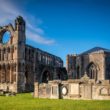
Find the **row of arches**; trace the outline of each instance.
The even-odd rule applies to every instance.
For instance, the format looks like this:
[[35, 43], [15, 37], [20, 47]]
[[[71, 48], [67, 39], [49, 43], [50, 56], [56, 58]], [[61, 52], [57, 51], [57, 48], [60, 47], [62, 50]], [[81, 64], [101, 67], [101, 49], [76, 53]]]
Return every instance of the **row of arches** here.
[[6, 53], [14, 52], [14, 46], [10, 46], [12, 47], [5, 47], [0, 50], [0, 54], [3, 50], [3, 54], [4, 53], [8, 52]]
[[[99, 67], [93, 62], [91, 62], [91, 64], [90, 62], [86, 68], [86, 70], [85, 70], [87, 74], [90, 79], [94, 79], [97, 80], [98, 76]], [[81, 76], [81, 70], [80, 66], [77, 66], [76, 69], [76, 77], [78, 80]]]
[[62, 59], [60, 59], [55, 56], [51, 55], [47, 53], [41, 52], [38, 51], [37, 54], [38, 61], [46, 65], [54, 66], [61, 67], [62, 67], [63, 63], [61, 60]]
[[67, 71], [64, 70], [64, 68], [54, 68], [54, 70], [48, 69], [43, 69], [43, 71], [41, 73], [41, 82], [44, 83], [48, 83], [49, 80], [54, 80], [52, 79], [57, 80], [66, 80], [67, 78]]
[[0, 83], [11, 83], [16, 82], [16, 64], [15, 63], [13, 64], [6, 64], [0, 65]]
[[[59, 58], [55, 56], [45, 52], [39, 49], [37, 50], [38, 49], [35, 50], [31, 48], [27, 47], [25, 49], [25, 57], [26, 61], [31, 61], [36, 60], [36, 62], [40, 62], [38, 63], [52, 66], [62, 67], [63, 65], [63, 61]], [[27, 55], [28, 53], [28, 57]]]
[[7, 47], [0, 50], [0, 61], [9, 60], [13, 60], [14, 48], [12, 45], [11, 47]]

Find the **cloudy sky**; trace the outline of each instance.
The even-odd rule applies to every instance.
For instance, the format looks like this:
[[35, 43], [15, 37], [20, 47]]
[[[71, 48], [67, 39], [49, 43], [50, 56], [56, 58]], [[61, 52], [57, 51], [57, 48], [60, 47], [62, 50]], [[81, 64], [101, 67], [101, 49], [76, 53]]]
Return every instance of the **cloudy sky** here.
[[44, 50], [56, 55], [61, 56], [65, 63], [67, 53], [68, 54], [79, 53], [80, 53], [88, 49], [98, 46], [98, 47], [102, 47], [110, 49], [110, 0], [0, 0], [0, 26], [2, 26], [6, 24], [11, 23], [14, 25], [14, 21], [17, 16], [22, 15], [26, 22], [26, 33], [27, 41], [26, 39], [27, 44], [29, 44], [35, 47], [37, 47]]

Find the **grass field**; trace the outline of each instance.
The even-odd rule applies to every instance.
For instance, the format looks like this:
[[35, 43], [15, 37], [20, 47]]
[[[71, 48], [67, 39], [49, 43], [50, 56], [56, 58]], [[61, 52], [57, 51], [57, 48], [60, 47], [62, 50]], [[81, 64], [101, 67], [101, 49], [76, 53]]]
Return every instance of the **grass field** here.
[[16, 96], [10, 96], [8, 97], [4, 96], [0, 96], [0, 110], [110, 110], [110, 101], [97, 101], [85, 100], [87, 101], [79, 100], [63, 100], [59, 99], [61, 100], [51, 99], [41, 99], [33, 98], [31, 94], [29, 93], [25, 94], [19, 94]]

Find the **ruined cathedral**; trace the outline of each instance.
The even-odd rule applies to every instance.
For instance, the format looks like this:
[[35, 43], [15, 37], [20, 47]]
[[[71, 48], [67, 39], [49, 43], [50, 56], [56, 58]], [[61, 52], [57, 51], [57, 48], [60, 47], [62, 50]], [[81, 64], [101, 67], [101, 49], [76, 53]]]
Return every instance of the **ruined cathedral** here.
[[[40, 83], [44, 82], [46, 83], [49, 81], [47, 80], [59, 79], [63, 80], [67, 79], [66, 69], [64, 68], [63, 67], [63, 62], [61, 58], [44, 51], [38, 48], [35, 48], [31, 46], [26, 44], [26, 24], [24, 20], [21, 16], [20, 16], [15, 19], [15, 26], [14, 26], [11, 24], [1, 27], [0, 28], [0, 90], [7, 90], [17, 92], [24, 92], [33, 91], [34, 89], [34, 82], [38, 81]], [[7, 31], [8, 32], [10, 33], [10, 37], [9, 41], [4, 43], [3, 40], [4, 35]]]
[[[91, 49], [80, 54], [76, 55], [77, 54], [67, 55], [67, 57], [66, 62], [67, 66], [63, 68], [63, 60], [59, 57], [51, 54], [38, 48], [35, 48], [27, 44], [26, 43], [26, 24], [24, 20], [21, 16], [20, 16], [15, 19], [15, 25], [9, 24], [5, 26], [0, 27], [0, 91], [9, 91], [18, 93], [21, 92], [29, 92], [34, 91], [34, 97], [48, 98], [65, 99], [87, 99], [110, 100], [110, 50], [105, 48], [97, 47]], [[8, 35], [5, 33], [9, 33]]]
[[74, 54], [70, 55], [67, 55], [66, 64], [67, 62], [67, 67], [68, 75], [70, 79], [79, 79], [84, 76], [85, 72], [87, 74], [90, 79], [95, 79], [96, 81], [101, 80], [110, 80], [110, 50], [108, 49], [103, 48], [99, 47], [95, 47], [78, 55]]
[[38, 84], [36, 81], [35, 86], [34, 97], [48, 98], [61, 99], [75, 99], [98, 100], [110, 100], [110, 50], [108, 49], [103, 48], [99, 47], [94, 47], [96, 48], [93, 48], [80, 54], [72, 54], [67, 55], [66, 63], [67, 65], [68, 80], [64, 81], [59, 80], [49, 81], [49, 83], [44, 85], [42, 84]]

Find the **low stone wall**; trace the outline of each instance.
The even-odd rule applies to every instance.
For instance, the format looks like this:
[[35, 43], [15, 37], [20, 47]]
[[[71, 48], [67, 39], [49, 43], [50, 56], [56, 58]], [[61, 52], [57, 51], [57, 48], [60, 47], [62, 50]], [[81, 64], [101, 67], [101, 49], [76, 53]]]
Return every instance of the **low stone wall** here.
[[99, 81], [101, 82], [95, 82], [95, 80], [89, 80], [82, 79], [78, 80], [74, 80], [60, 81], [58, 80], [50, 81], [47, 83], [38, 84], [37, 81], [35, 84], [34, 97], [45, 98], [62, 99], [79, 99], [92, 100], [90, 99], [99, 100], [110, 100], [110, 84], [109, 80]]
[[0, 90], [13, 92], [17, 93], [17, 85], [15, 84], [10, 84], [4, 83], [0, 83]]
[[34, 97], [44, 98], [48, 98], [59, 99], [59, 95], [60, 97], [59, 92], [59, 87], [60, 89], [59, 85], [61, 81], [50, 81], [47, 85], [47, 83], [38, 84], [38, 82], [35, 83]]

